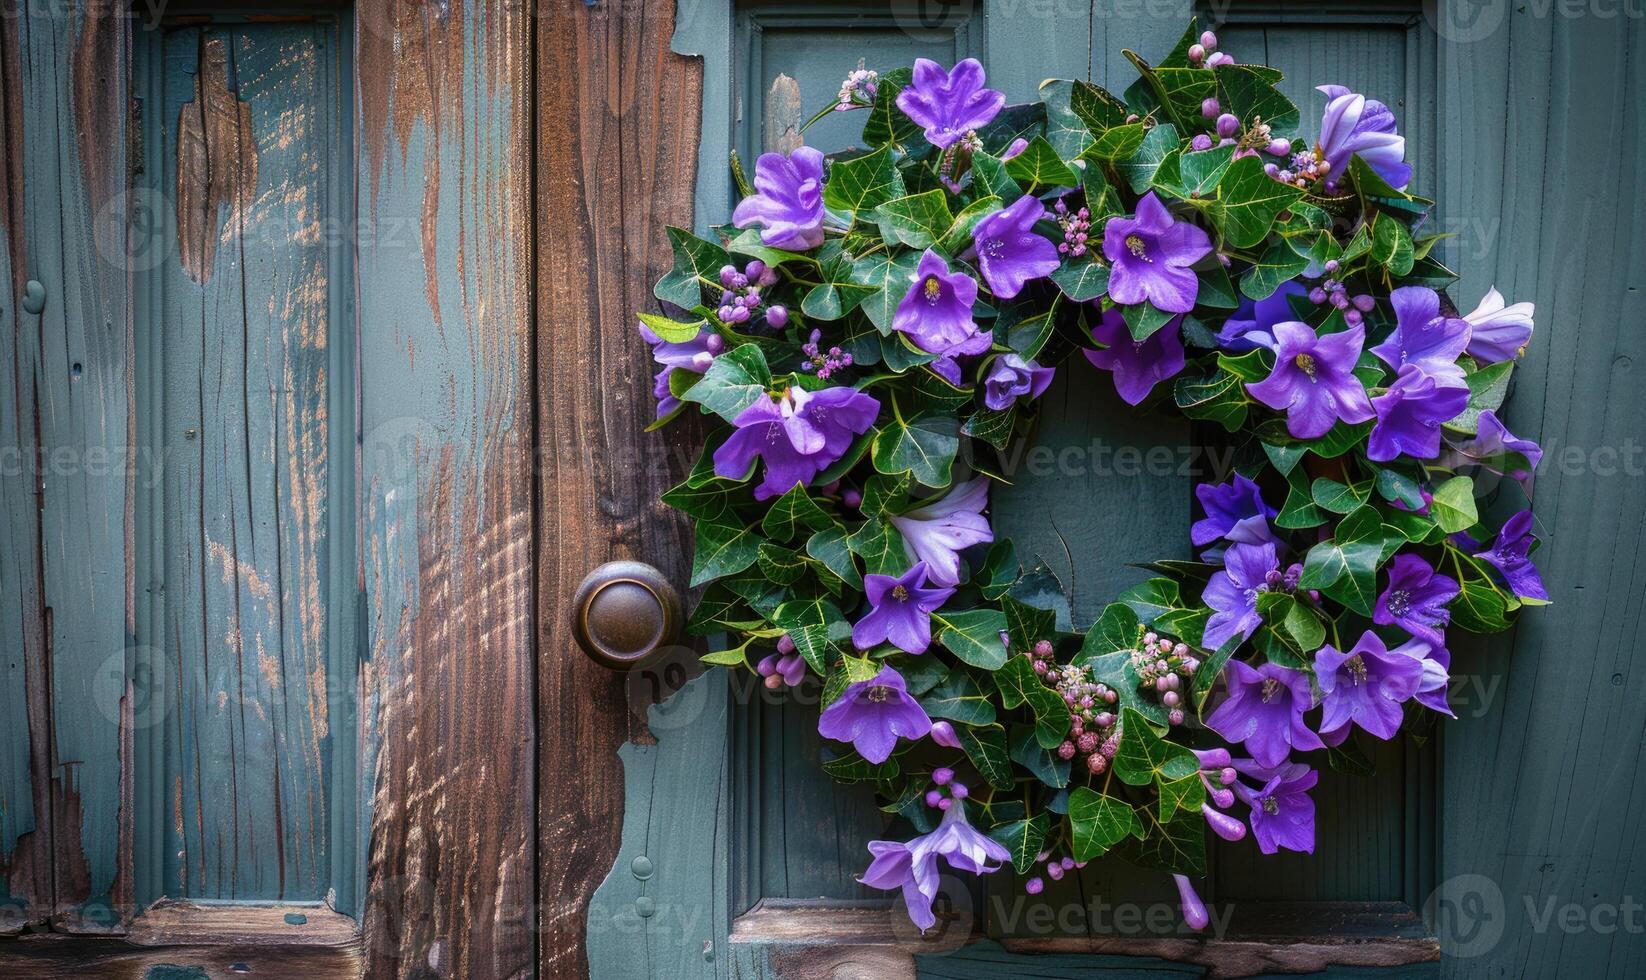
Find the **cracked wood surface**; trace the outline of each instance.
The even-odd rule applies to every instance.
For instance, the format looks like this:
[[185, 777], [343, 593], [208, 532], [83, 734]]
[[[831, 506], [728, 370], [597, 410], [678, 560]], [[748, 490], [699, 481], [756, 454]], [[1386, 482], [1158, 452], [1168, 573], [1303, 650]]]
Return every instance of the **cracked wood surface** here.
[[[585, 574], [604, 561], [625, 558], [652, 563], [677, 584], [686, 581], [691, 543], [684, 523], [657, 500], [685, 471], [691, 441], [686, 431], [641, 435], [652, 416], [652, 364], [633, 324], [633, 312], [654, 307], [650, 286], [671, 261], [664, 225], [690, 226], [698, 149], [696, 125], [702, 90], [701, 63], [670, 53], [675, 4], [551, 2], [540, 5], [536, 59], [538, 80], [537, 207], [539, 523], [537, 527], [540, 755], [538, 763], [540, 971], [544, 977], [581, 977], [588, 972], [585, 944], [589, 900], [616, 857], [625, 816], [623, 768], [615, 759], [625, 741], [648, 741], [644, 712], [655, 691], [646, 678], [602, 670], [572, 642], [569, 597]], [[687, 656], [676, 667], [696, 664]]]

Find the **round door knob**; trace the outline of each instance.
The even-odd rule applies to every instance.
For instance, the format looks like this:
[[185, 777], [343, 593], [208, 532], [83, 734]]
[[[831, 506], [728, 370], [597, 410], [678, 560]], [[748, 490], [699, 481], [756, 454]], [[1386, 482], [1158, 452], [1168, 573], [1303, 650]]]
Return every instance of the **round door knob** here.
[[574, 631], [578, 643], [593, 660], [610, 669], [628, 669], [645, 663], [674, 642], [684, 616], [679, 594], [658, 569], [640, 562], [614, 561], [596, 568], [580, 583], [574, 598]]

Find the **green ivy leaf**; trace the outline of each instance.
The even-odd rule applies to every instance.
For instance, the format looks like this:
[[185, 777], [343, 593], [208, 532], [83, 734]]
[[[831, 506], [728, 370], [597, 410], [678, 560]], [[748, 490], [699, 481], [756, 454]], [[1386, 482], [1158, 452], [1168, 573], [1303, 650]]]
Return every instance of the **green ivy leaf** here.
[[939, 248], [948, 254], [953, 255], [961, 253], [973, 245], [973, 233], [976, 225], [986, 217], [1001, 208], [1002, 200], [995, 196], [985, 196], [970, 203], [961, 211], [941, 237]]
[[772, 616], [774, 624], [785, 631], [809, 666], [821, 676], [826, 676], [835, 641], [848, 637], [851, 630], [838, 608], [826, 599], [815, 597], [791, 600], [780, 605]]
[[1141, 634], [1138, 614], [1130, 606], [1116, 601], [1106, 606], [1102, 613], [1085, 634], [1082, 646], [1075, 662], [1079, 664], [1099, 656], [1119, 651], [1131, 651], [1135, 649]]
[[1011, 759], [1047, 786], [1060, 789], [1068, 785], [1071, 769], [1070, 761], [1057, 757], [1052, 750], [1041, 746], [1037, 741], [1035, 729], [1027, 725], [1013, 725], [1009, 733], [1009, 746]]
[[1074, 789], [1069, 797], [1068, 812], [1071, 833], [1072, 855], [1076, 861], [1090, 861], [1102, 855], [1117, 844], [1129, 837], [1142, 837], [1145, 830], [1133, 808], [1122, 799], [1097, 792], [1085, 785]]
[[1001, 695], [1004, 707], [1010, 709], [1027, 704], [1035, 717], [1035, 735], [1037, 743], [1045, 748], [1053, 748], [1061, 744], [1067, 735], [1070, 717], [1068, 706], [1058, 694], [1044, 683], [1034, 671], [1028, 656], [1009, 656], [1003, 667], [992, 674]]
[[1169, 123], [1162, 123], [1149, 130], [1136, 152], [1126, 159], [1116, 163], [1115, 168], [1120, 177], [1125, 180], [1134, 193], [1141, 194], [1149, 188], [1156, 172], [1165, 158], [1178, 148], [1179, 140], [1178, 131]]
[[997, 723], [983, 726], [956, 726], [956, 736], [968, 758], [989, 783], [997, 789], [1011, 790], [1016, 784], [1007, 748], [1005, 729]]
[[1510, 614], [1520, 606], [1519, 601], [1504, 590], [1481, 560], [1463, 552], [1447, 541], [1445, 548], [1447, 556], [1452, 562], [1460, 588], [1460, 593], [1449, 605], [1452, 624], [1467, 631], [1481, 634], [1500, 632], [1514, 625]]
[[980, 669], [994, 671], [1004, 664], [1007, 654], [999, 634], [1006, 629], [1006, 617], [1001, 611], [988, 609], [977, 609], [957, 612], [938, 612], [931, 615], [933, 625], [939, 627], [936, 639], [960, 660]]
[[1277, 215], [1302, 197], [1302, 190], [1271, 179], [1263, 170], [1263, 160], [1254, 156], [1233, 161], [1220, 179], [1211, 214], [1228, 244], [1238, 248], [1249, 248], [1257, 245], [1266, 237]]
[[759, 547], [758, 567], [763, 575], [776, 584], [784, 586], [792, 585], [805, 575], [809, 564], [798, 552], [764, 541]]
[[735, 522], [735, 517], [728, 515], [725, 521], [697, 521], [695, 529], [695, 547], [690, 584], [691, 588], [747, 569], [758, 560], [761, 538], [753, 529]]
[[654, 289], [654, 295], [660, 300], [688, 310], [699, 305], [703, 297], [702, 288], [706, 285], [717, 292], [721, 287], [717, 279], [720, 269], [730, 261], [726, 250], [716, 243], [697, 237], [687, 230], [671, 226], [666, 228], [675, 260], [674, 268], [659, 280]]
[[1254, 300], [1260, 300], [1270, 297], [1283, 283], [1294, 279], [1304, 271], [1308, 263], [1304, 257], [1299, 255], [1285, 240], [1271, 243], [1240, 279], [1240, 289], [1242, 294]]
[[952, 465], [959, 445], [958, 420], [946, 413], [922, 413], [907, 421], [894, 412], [894, 417], [886, 423], [874, 441], [871, 456], [875, 470], [885, 474], [910, 473], [916, 481], [927, 487], [940, 488], [948, 486], [951, 481]]
[[656, 314], [641, 312], [636, 314], [639, 320], [663, 341], [671, 343], [684, 343], [694, 340], [707, 324], [707, 320], [700, 318], [691, 322], [678, 321]]
[[1478, 517], [1472, 478], [1465, 476], [1457, 476], [1446, 481], [1435, 488], [1430, 506], [1430, 513], [1442, 530], [1449, 534], [1465, 530], [1477, 523]]
[[904, 195], [903, 178], [895, 163], [895, 158], [891, 147], [883, 146], [872, 152], [859, 156], [834, 162], [829, 169], [823, 195], [825, 206], [864, 215], [879, 205]]
[[857, 260], [854, 264], [851, 275], [854, 282], [868, 290], [859, 305], [882, 336], [890, 336], [896, 307], [907, 292], [921, 255], [915, 252], [900, 252], [894, 256], [886, 252], [879, 252]]
[[765, 395], [772, 379], [764, 357], [759, 347], [753, 344], [745, 344], [726, 351], [715, 358], [709, 369], [698, 382], [680, 396], [682, 400], [692, 402], [730, 422], [742, 411]]
[[1232, 164], [1235, 145], [1231, 144], [1200, 151], [1181, 153], [1176, 174], [1184, 198], [1202, 198], [1211, 195], [1217, 188], [1223, 176]]
[[981, 194], [989, 198], [997, 198], [1003, 201], [1017, 199], [1023, 195], [1023, 189], [1011, 175], [1006, 162], [986, 152], [978, 151], [972, 155], [972, 173], [974, 185]]
[[963, 433], [969, 437], [982, 440], [998, 449], [1005, 449], [1015, 429], [1016, 411], [1015, 405], [1003, 410], [980, 409], [968, 418], [962, 429]]
[[1006, 162], [1007, 173], [1022, 186], [1026, 186], [1033, 190], [1057, 187], [1073, 187], [1079, 184], [1079, 179], [1061, 159], [1051, 144], [1043, 137], [1038, 135], [1031, 139], [1025, 148]]
[[872, 574], [899, 575], [910, 566], [901, 535], [887, 523], [877, 519], [867, 521], [846, 537], [847, 545], [851, 552], [862, 558], [865, 573]]
[[949, 207], [946, 192], [940, 188], [918, 194], [899, 198], [881, 204], [875, 208], [873, 215], [883, 238], [889, 244], [900, 244], [917, 249], [923, 249], [933, 244], [950, 227], [954, 219]]
[[1275, 87], [1272, 80], [1272, 71], [1265, 66], [1235, 65], [1220, 65], [1213, 70], [1223, 94], [1222, 102], [1226, 110], [1247, 124], [1255, 123], [1259, 118], [1270, 126], [1275, 135], [1285, 135], [1296, 130], [1300, 120], [1298, 107]]
[[1188, 417], [1214, 422], [1230, 432], [1237, 432], [1244, 425], [1252, 403], [1240, 378], [1220, 366], [1209, 374], [1193, 376], [1180, 376], [1174, 383], [1173, 393], [1175, 405]]
[[863, 583], [850, 549], [847, 544], [847, 531], [837, 526], [824, 529], [811, 536], [807, 544], [807, 554], [817, 561], [843, 584], [854, 591], [861, 591]]
[[1089, 258], [1067, 258], [1049, 277], [1067, 298], [1075, 302], [1087, 302], [1099, 298], [1107, 292], [1110, 276], [1110, 268]]
[[871, 147], [880, 147], [889, 144], [904, 145], [918, 136], [922, 130], [896, 104], [896, 97], [912, 78], [912, 70], [904, 66], [884, 73], [878, 77], [875, 97], [864, 123], [862, 134], [864, 144]]
[[1027, 874], [1034, 866], [1050, 826], [1050, 820], [1047, 814], [1041, 813], [1030, 818], [1017, 820], [996, 826], [989, 831], [989, 836], [1006, 848], [1010, 854], [1013, 867], [1017, 874]]
[[890, 758], [879, 764], [870, 763], [853, 750], [846, 750], [845, 754], [837, 758], [825, 761], [821, 765], [822, 770], [836, 780], [843, 783], [873, 782], [884, 783], [896, 778], [900, 772], [900, 766], [896, 758]]
[[1123, 860], [1142, 868], [1200, 877], [1206, 873], [1205, 846], [1205, 819], [1200, 813], [1177, 812], [1172, 820], [1162, 823], [1157, 821], [1152, 813], [1144, 810], [1145, 833], [1136, 838], [1127, 838], [1117, 845], [1116, 852]]
[[1388, 268], [1392, 275], [1402, 277], [1410, 273], [1415, 259], [1412, 238], [1406, 227], [1386, 213], [1380, 212], [1375, 215], [1371, 228], [1372, 241], [1371, 256], [1373, 261]]
[[1473, 434], [1477, 431], [1479, 415], [1488, 410], [1495, 412], [1500, 408], [1507, 393], [1509, 380], [1515, 365], [1513, 360], [1498, 362], [1467, 374], [1465, 380], [1470, 390], [1469, 402], [1463, 413], [1446, 423], [1446, 427], [1455, 431]]
[[766, 536], [776, 541], [787, 542], [803, 529], [817, 532], [828, 527], [834, 522], [811, 498], [804, 485], [798, 483], [774, 501], [762, 521], [762, 529]]
[[969, 726], [986, 726], [996, 721], [996, 711], [993, 701], [985, 694], [969, 671], [958, 665], [950, 668], [943, 681], [919, 700], [929, 717], [946, 719]]

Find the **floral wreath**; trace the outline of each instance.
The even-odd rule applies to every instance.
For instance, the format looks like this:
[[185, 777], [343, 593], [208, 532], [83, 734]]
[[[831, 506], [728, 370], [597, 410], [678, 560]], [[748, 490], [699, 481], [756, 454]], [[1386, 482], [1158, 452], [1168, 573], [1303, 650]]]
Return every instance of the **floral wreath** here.
[[[1497, 473], [1528, 491], [1542, 452], [1495, 415], [1533, 328], [1531, 303], [1506, 304], [1494, 289], [1465, 317], [1436, 291], [1456, 279], [1430, 252], [1441, 236], [1422, 231], [1431, 202], [1409, 195], [1403, 140], [1388, 106], [1333, 84], [1314, 142], [1292, 138], [1301, 116], [1270, 67], [1239, 63], [1193, 25], [1158, 66], [1125, 51], [1141, 76], [1120, 98], [1084, 81], [1046, 81], [1037, 104], [1007, 107], [977, 61], [848, 74], [832, 111], [864, 111], [863, 149], [829, 159], [812, 147], [760, 156], [751, 188], [732, 159], [742, 201], [713, 240], [670, 228], [676, 264], [654, 289], [670, 315], [639, 314], [656, 361], [657, 428], [695, 404], [707, 420], [702, 453], [687, 479], [662, 497], [695, 521], [692, 632], [730, 637], [705, 663], [755, 671], [773, 691], [820, 679], [827, 773], [844, 782], [871, 782], [911, 839], [871, 841], [864, 884], [901, 891], [914, 923], [931, 927], [940, 866], [982, 875], [1011, 865], [1031, 895], [1104, 852], [1176, 876], [1185, 921], [1200, 929], [1209, 917], [1189, 878], [1205, 874], [1205, 829], [1230, 842], [1251, 835], [1262, 852], [1314, 851], [1313, 752], [1354, 753], [1353, 737], [1387, 740], [1431, 711], [1449, 716], [1446, 629], [1507, 630], [1519, 607], [1549, 600], [1533, 563], [1529, 509], [1496, 526], [1477, 511], [1477, 476]], [[1008, 446], [1032, 429], [1031, 405], [1076, 349], [1134, 406], [1160, 407], [1222, 428], [1235, 450], [1232, 478], [1195, 487], [1204, 515], [1190, 530], [1199, 561], [1157, 561], [1083, 633], [1059, 629], [1060, 586], [1042, 563], [1026, 571], [989, 526], [988, 495]]]

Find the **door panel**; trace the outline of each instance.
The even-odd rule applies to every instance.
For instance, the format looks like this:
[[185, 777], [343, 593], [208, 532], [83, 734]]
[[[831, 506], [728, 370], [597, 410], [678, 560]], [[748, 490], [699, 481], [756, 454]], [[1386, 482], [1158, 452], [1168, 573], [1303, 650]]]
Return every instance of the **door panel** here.
[[146, 578], [138, 608], [135, 782], [137, 900], [141, 907], [158, 898], [311, 902], [357, 892], [352, 818], [356, 789], [352, 682], [357, 659], [352, 617], [332, 614], [353, 607], [352, 331], [345, 329], [352, 291], [340, 230], [343, 102], [336, 22], [179, 27], [143, 40], [136, 61], [153, 138], [145, 141], [144, 183], [173, 204], [157, 228], [167, 258], [144, 280], [136, 320], [140, 444], [153, 449], [153, 484], [138, 495], [138, 560]]

